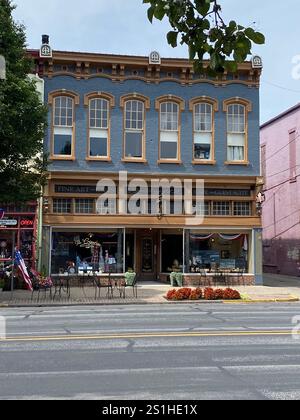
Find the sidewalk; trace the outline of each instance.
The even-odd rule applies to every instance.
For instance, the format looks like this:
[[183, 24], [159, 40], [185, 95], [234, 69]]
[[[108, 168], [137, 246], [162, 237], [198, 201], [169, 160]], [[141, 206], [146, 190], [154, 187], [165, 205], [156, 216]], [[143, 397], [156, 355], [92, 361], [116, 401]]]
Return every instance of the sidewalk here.
[[[65, 294], [61, 298], [56, 297], [54, 301], [50, 299], [48, 292], [46, 298], [42, 291], [38, 302], [38, 295], [36, 292], [32, 301], [31, 297], [31, 293], [26, 291], [15, 291], [12, 296], [11, 292], [0, 292], [0, 307], [17, 306], [65, 306], [88, 305], [109, 305], [132, 304], [169, 304], [164, 297], [168, 290], [172, 289], [171, 286], [158, 283], [144, 283], [138, 287], [138, 299], [134, 298], [131, 288], [126, 289], [126, 298], [122, 299], [118, 297], [117, 291], [115, 291], [113, 299], [107, 299], [105, 290], [103, 290], [101, 299], [95, 299], [94, 292], [94, 288], [71, 288], [71, 297], [69, 300]], [[235, 287], [241, 294], [246, 301], [254, 302], [259, 301], [264, 302], [287, 301], [295, 301], [295, 298], [300, 300], [300, 278], [272, 275], [264, 275], [264, 286], [243, 286]]]

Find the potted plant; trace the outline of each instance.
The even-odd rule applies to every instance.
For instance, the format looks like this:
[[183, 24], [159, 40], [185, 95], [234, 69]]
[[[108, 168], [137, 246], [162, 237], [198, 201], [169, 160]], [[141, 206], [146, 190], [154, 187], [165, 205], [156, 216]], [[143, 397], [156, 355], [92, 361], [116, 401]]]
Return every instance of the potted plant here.
[[170, 276], [171, 286], [174, 287], [183, 287], [183, 273], [177, 272], [172, 272]]
[[136, 274], [133, 270], [129, 269], [128, 272], [125, 273], [125, 281], [127, 286], [133, 286], [136, 278]]

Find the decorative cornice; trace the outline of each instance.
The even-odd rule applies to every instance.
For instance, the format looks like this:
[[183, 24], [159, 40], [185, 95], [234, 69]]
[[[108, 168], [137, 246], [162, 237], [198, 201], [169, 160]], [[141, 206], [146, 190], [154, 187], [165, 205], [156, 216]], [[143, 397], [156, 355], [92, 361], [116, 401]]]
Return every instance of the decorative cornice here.
[[150, 109], [151, 105], [151, 103], [150, 98], [138, 93], [134, 93], [136, 92], [125, 95], [123, 95], [120, 99], [120, 107], [123, 108], [124, 108], [126, 102], [130, 100], [136, 100], [141, 101], [145, 104], [145, 108], [148, 110]]
[[232, 105], [233, 104], [238, 104], [242, 105], [246, 107], [247, 112], [252, 112], [252, 102], [243, 98], [238, 97], [234, 97], [223, 101], [223, 111], [226, 112], [227, 112], [228, 106]]
[[[70, 76], [79, 79], [88, 79], [96, 77], [109, 79], [115, 82], [121, 82], [129, 80], [140, 80], [149, 83], [157, 84], [168, 81], [176, 82], [184, 86], [198, 84], [207, 83], [217, 86], [223, 87], [232, 84], [239, 84], [251, 87], [258, 88], [260, 83], [261, 69], [253, 69], [251, 61], [244, 62], [238, 65], [238, 71], [235, 73], [229, 73], [211, 78], [207, 75], [208, 61], [203, 62], [203, 75], [195, 75], [193, 64], [189, 60], [172, 58], [162, 58], [160, 65], [149, 64], [149, 57], [145, 57], [105, 54], [99, 54], [76, 52], [53, 51], [53, 59], [38, 59], [38, 51], [34, 50], [28, 50], [28, 54], [35, 60], [36, 66], [36, 71], [42, 77]], [[69, 69], [74, 66], [74, 71]]]
[[109, 101], [110, 105], [111, 108], [115, 107], [115, 98], [112, 94], [104, 92], [92, 92], [84, 96], [84, 104], [86, 107], [89, 106], [89, 101], [93, 99], [101, 99], [101, 98], [106, 100]]
[[166, 102], [173, 102], [177, 103], [180, 107], [180, 110], [183, 111], [185, 110], [185, 100], [177, 96], [173, 95], [169, 94], [171, 95], [165, 95], [157, 98], [155, 102], [155, 107], [158, 112], [159, 112], [161, 103]]
[[67, 89], [61, 89], [59, 90], [53, 91], [49, 93], [48, 98], [48, 105], [53, 105], [53, 101], [56, 97], [63, 96], [72, 97], [70, 98], [74, 99], [75, 105], [79, 105], [80, 101], [80, 97], [76, 92], [65, 90]]
[[219, 104], [218, 100], [215, 99], [207, 96], [199, 96], [201, 97], [196, 97], [190, 100], [189, 105], [190, 112], [191, 111], [193, 111], [196, 104], [203, 103], [208, 103], [212, 105], [215, 112], [218, 112], [219, 110]]

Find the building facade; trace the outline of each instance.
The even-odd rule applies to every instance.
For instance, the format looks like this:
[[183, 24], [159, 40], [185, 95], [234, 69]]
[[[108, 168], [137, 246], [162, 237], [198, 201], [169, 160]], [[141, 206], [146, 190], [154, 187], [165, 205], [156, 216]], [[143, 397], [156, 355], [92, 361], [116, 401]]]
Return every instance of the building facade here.
[[263, 205], [263, 228], [264, 270], [268, 272], [296, 276], [300, 276], [300, 229], [299, 216], [300, 212], [299, 179], [300, 145], [299, 139], [300, 127], [300, 106], [299, 104], [261, 126], [261, 142], [262, 172], [265, 178], [265, 201]]
[[[53, 273], [64, 271], [68, 265], [75, 265], [77, 270], [96, 265], [99, 271], [114, 270], [121, 273], [133, 268], [140, 280], [155, 280], [166, 281], [172, 271], [183, 271], [187, 285], [198, 281], [200, 270], [204, 268], [212, 273], [216, 266], [231, 268], [233, 272], [242, 267], [247, 271], [243, 280], [250, 284], [262, 282], [261, 218], [256, 211], [256, 199], [260, 182], [259, 117], [259, 86], [261, 70], [252, 62], [243, 63], [236, 74], [225, 74], [215, 78], [196, 75], [190, 62], [183, 59], [162, 59], [156, 51], [148, 57], [140, 57], [52, 51], [48, 57], [40, 57], [33, 51], [39, 75], [45, 80], [45, 100], [49, 108], [49, 127], [45, 140], [45, 149], [50, 153], [49, 179], [45, 193], [43, 223], [44, 265]], [[203, 220], [195, 224], [182, 212], [175, 211], [185, 202], [183, 195], [187, 188], [171, 185], [169, 192], [171, 202], [167, 212], [165, 190], [158, 188], [156, 198], [150, 202], [147, 194], [152, 182], [160, 184], [161, 179], [180, 182], [188, 179], [192, 184], [191, 190], [195, 200], [196, 180], [204, 180]], [[119, 200], [124, 192], [121, 188], [120, 174], [127, 177], [125, 211], [111, 197], [115, 191]], [[99, 181], [104, 179], [112, 180], [116, 188], [100, 190], [107, 194], [104, 201], [99, 199]], [[138, 191], [140, 198], [134, 202], [140, 207], [140, 215], [127, 210]], [[138, 180], [144, 183], [143, 193], [132, 184]]]

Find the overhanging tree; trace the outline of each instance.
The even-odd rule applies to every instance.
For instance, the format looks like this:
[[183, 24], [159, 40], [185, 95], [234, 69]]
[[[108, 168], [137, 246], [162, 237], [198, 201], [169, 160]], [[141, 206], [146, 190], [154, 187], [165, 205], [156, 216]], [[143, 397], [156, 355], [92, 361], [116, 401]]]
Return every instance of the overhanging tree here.
[[188, 46], [190, 58], [194, 63], [196, 71], [202, 72], [203, 68], [203, 60], [206, 56], [210, 59], [208, 70], [213, 73], [222, 73], [226, 70], [236, 72], [238, 64], [246, 60], [248, 56], [252, 51], [253, 44], [265, 44], [265, 38], [263, 34], [254, 30], [252, 27], [244, 27], [233, 20], [226, 24], [221, 15], [222, 10], [218, 0], [143, 0], [143, 3], [149, 3], [148, 18], [152, 24], [154, 18], [161, 20], [167, 17], [172, 29], [167, 35], [168, 44], [175, 48], [179, 42]]
[[0, 0], [0, 54], [5, 57], [7, 66], [6, 81], [0, 80], [0, 202], [24, 202], [33, 200], [39, 197], [45, 178], [46, 159], [43, 153], [43, 140], [46, 123], [47, 113], [46, 107], [40, 102], [35, 83], [29, 79], [28, 75], [32, 69], [32, 62], [26, 55], [26, 37], [24, 27], [14, 21], [12, 14], [15, 7], [10, 0]]

